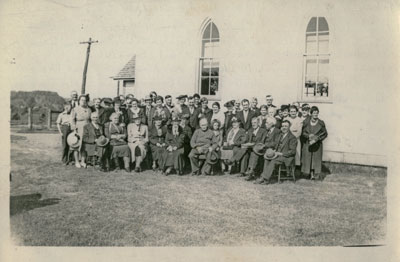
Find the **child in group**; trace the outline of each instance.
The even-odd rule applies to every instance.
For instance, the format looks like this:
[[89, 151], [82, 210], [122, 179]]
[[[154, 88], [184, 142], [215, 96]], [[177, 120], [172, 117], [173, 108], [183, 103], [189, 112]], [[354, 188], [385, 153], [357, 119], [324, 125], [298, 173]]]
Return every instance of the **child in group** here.
[[56, 123], [57, 123], [57, 127], [62, 139], [62, 161], [64, 165], [68, 165], [70, 160], [69, 154], [70, 155], [69, 147], [67, 143], [67, 137], [68, 135], [71, 131], [71, 105], [69, 102], [65, 102], [63, 106], [64, 107], [64, 111], [59, 114]]

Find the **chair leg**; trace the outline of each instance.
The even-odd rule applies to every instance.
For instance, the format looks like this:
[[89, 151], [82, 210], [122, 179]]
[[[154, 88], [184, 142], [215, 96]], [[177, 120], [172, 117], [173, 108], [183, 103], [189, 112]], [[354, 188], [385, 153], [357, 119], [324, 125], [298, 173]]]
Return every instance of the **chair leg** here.
[[279, 165], [278, 170], [278, 184], [282, 182], [280, 180], [281, 176], [281, 165]]
[[293, 166], [292, 165], [291, 170], [292, 175], [293, 179], [294, 184], [296, 182], [295, 173], [295, 166]]

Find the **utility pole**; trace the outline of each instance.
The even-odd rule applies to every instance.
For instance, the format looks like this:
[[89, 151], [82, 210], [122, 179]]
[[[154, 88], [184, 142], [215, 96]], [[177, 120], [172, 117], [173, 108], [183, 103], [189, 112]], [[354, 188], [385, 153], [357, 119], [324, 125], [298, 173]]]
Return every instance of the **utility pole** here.
[[88, 64], [89, 60], [90, 48], [92, 43], [98, 43], [98, 41], [96, 40], [92, 40], [90, 37], [89, 40], [84, 42], [80, 42], [80, 44], [88, 44], [86, 58], [86, 60], [83, 73], [83, 78], [82, 83], [81, 94], [85, 94], [86, 79]]

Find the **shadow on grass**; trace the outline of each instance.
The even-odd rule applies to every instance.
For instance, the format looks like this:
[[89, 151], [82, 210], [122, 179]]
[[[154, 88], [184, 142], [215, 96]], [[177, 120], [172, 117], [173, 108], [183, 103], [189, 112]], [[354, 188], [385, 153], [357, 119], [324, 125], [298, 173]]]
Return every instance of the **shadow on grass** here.
[[57, 198], [52, 198], [41, 200], [41, 194], [37, 193], [35, 194], [24, 195], [14, 196], [10, 196], [10, 214], [11, 216], [24, 212], [38, 208], [50, 205], [58, 204], [61, 199]]

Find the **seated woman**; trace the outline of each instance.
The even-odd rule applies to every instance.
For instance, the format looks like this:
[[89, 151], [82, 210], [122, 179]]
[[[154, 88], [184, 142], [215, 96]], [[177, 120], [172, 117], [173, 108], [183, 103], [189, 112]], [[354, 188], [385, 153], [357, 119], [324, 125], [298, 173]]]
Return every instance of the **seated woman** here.
[[85, 125], [83, 129], [82, 144], [83, 142], [82, 160], [86, 159], [86, 161], [94, 166], [98, 163], [100, 163], [101, 171], [105, 172], [109, 170], [109, 164], [107, 154], [107, 148], [108, 150], [107, 144], [101, 146], [97, 143], [99, 138], [103, 137], [104, 135], [103, 127], [98, 123], [98, 112], [92, 112], [90, 118], [91, 118], [91, 122]]
[[110, 139], [110, 146], [112, 147], [111, 152], [111, 158], [114, 162], [116, 171], [120, 170], [119, 159], [123, 158], [124, 163], [125, 171], [130, 172], [130, 150], [127, 144], [126, 139], [127, 135], [126, 133], [126, 129], [120, 121], [120, 115], [117, 113], [112, 113], [110, 117], [111, 122], [106, 123], [105, 128], [105, 132], [106, 136]]
[[[223, 140], [223, 133], [222, 124], [218, 119], [214, 119], [211, 123], [211, 129], [214, 133], [214, 138], [217, 145], [215, 149], [216, 153], [217, 151], [218, 159], [221, 159], [221, 152]], [[224, 171], [225, 167], [223, 161], [221, 161], [221, 170]], [[213, 172], [211, 169], [211, 174], [212, 176]]]
[[165, 142], [165, 136], [167, 132], [166, 126], [162, 126], [162, 121], [164, 120], [160, 117], [156, 116], [153, 120], [154, 120], [154, 122], [153, 126], [149, 132], [149, 139], [153, 162], [152, 167], [153, 171], [157, 171], [157, 164], [159, 168], [163, 166], [163, 157], [166, 145]]
[[302, 163], [301, 170], [303, 174], [310, 175], [311, 173], [311, 179], [319, 179], [322, 167], [323, 145], [323, 141], [328, 135], [328, 133], [324, 121], [318, 118], [319, 112], [318, 106], [313, 106], [310, 111], [311, 117], [309, 121], [305, 121], [303, 127], [301, 136], [303, 141], [302, 156]]
[[[225, 152], [222, 152], [222, 159], [226, 159], [226, 163], [228, 166], [228, 173], [232, 175], [232, 166], [240, 163], [246, 151], [247, 150], [241, 150], [241, 145], [246, 142], [247, 137], [246, 132], [243, 128], [240, 128], [240, 120], [234, 116], [231, 121], [232, 121], [232, 127], [227, 133], [224, 140], [223, 146], [223, 150], [231, 150], [231, 154], [230, 152], [228, 156], [224, 156]], [[244, 176], [244, 173], [246, 170], [240, 173]]]
[[147, 153], [147, 145], [149, 140], [148, 127], [142, 123], [142, 118], [138, 115], [130, 118], [134, 122], [129, 124], [127, 128], [128, 138], [128, 145], [130, 149], [131, 153], [131, 163], [135, 162], [135, 172], [141, 172], [141, 164], [145, 158]]
[[179, 125], [181, 119], [173, 119], [172, 122], [172, 126], [170, 126], [167, 133], [165, 137], [166, 150], [164, 151], [162, 173], [165, 175], [169, 175], [173, 168], [180, 175], [182, 175], [184, 166], [184, 161], [183, 157], [184, 151], [184, 144], [185, 134], [181, 131], [183, 131]]

